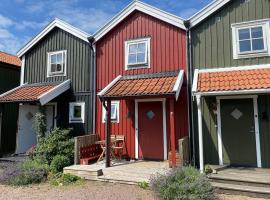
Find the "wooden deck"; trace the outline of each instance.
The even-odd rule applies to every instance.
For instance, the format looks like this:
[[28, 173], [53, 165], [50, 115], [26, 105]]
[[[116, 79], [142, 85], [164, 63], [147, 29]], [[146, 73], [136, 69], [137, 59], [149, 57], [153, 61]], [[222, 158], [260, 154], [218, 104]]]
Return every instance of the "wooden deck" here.
[[237, 168], [229, 167], [227, 168], [221, 169], [216, 172], [218, 173], [213, 173], [208, 175], [211, 181], [213, 186], [219, 189], [226, 191], [230, 191], [246, 193], [260, 195], [267, 195], [267, 197], [270, 197], [270, 169], [256, 168], [243, 168], [239, 167]]
[[148, 182], [152, 175], [159, 173], [165, 173], [170, 170], [169, 167], [168, 162], [141, 161], [123, 161], [121, 162], [116, 162], [113, 166], [109, 168], [105, 168], [104, 163], [87, 165], [75, 165], [64, 168], [64, 173], [68, 173], [80, 176], [88, 180], [106, 181], [111, 182], [117, 182], [129, 184], [136, 184], [144, 181]]

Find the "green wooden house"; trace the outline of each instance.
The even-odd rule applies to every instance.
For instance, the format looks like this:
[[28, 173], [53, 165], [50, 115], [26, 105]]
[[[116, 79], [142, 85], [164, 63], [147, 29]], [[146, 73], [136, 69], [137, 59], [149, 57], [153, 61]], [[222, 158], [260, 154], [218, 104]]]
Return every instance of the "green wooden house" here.
[[18, 129], [16, 141], [17, 141], [15, 154], [23, 154], [36, 145], [37, 141], [35, 130], [33, 129], [34, 117], [41, 107], [45, 108], [47, 134], [56, 127], [72, 129], [72, 136], [78, 136], [92, 133], [93, 129], [93, 120], [95, 104], [94, 83], [95, 83], [94, 74], [94, 51], [89, 40], [90, 35], [83, 31], [59, 19], [56, 19], [51, 22], [25, 45], [19, 50], [17, 54], [22, 61], [20, 85], [11, 87], [12, 89], [0, 95], [0, 102], [4, 104], [13, 103], [19, 103]]
[[270, 167], [270, 63], [270, 0], [215, 0], [189, 19], [190, 42], [190, 48], [191, 58], [190, 62], [191, 72], [193, 102], [192, 107], [193, 119], [192, 125], [194, 129], [193, 145], [194, 151], [193, 157], [199, 165], [202, 171], [205, 164], [238, 166], [249, 167]]
[[[0, 104], [0, 154], [13, 153], [15, 149], [16, 143], [17, 122], [18, 114], [18, 104]], [[20, 83], [20, 73], [21, 63], [20, 59], [16, 56], [11, 55], [0, 51], [0, 94], [5, 92], [19, 85]]]

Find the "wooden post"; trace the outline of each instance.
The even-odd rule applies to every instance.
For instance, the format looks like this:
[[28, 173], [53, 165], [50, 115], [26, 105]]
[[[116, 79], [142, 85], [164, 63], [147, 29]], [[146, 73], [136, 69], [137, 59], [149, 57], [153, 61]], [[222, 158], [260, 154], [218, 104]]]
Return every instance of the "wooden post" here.
[[111, 151], [110, 147], [111, 141], [111, 100], [107, 100], [107, 104], [105, 108], [106, 108], [106, 157], [105, 155], [106, 159], [106, 163], [105, 166], [106, 168], [111, 166], [111, 158], [110, 160]]
[[176, 166], [176, 150], [175, 145], [176, 147], [175, 136], [175, 126], [174, 109], [174, 100], [172, 97], [170, 100], [170, 106], [169, 104], [170, 110], [170, 133], [171, 147], [171, 151], [172, 167], [175, 168]]

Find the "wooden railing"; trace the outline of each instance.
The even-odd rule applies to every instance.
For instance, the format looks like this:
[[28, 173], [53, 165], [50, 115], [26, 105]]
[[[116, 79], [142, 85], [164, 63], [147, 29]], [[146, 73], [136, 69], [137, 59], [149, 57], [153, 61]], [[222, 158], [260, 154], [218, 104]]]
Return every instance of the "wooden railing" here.
[[75, 139], [74, 152], [74, 164], [80, 164], [80, 149], [81, 147], [85, 147], [90, 145], [95, 144], [95, 143], [98, 139], [97, 135], [92, 134], [92, 135], [79, 136], [74, 138]]

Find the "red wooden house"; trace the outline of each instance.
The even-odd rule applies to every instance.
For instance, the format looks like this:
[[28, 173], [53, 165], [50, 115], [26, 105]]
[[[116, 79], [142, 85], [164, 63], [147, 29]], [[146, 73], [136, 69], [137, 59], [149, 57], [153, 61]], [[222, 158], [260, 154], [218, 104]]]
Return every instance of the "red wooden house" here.
[[94, 35], [96, 52], [96, 87], [97, 91], [96, 132], [102, 140], [106, 138], [109, 145], [110, 134], [119, 135], [125, 135], [126, 145], [126, 154], [130, 159], [168, 160], [168, 151], [172, 151], [173, 164], [175, 161], [176, 140], [188, 135], [188, 110], [186, 74], [187, 70], [186, 30], [182, 19], [173, 15], [138, 1], [134, 1], [118, 14]]

